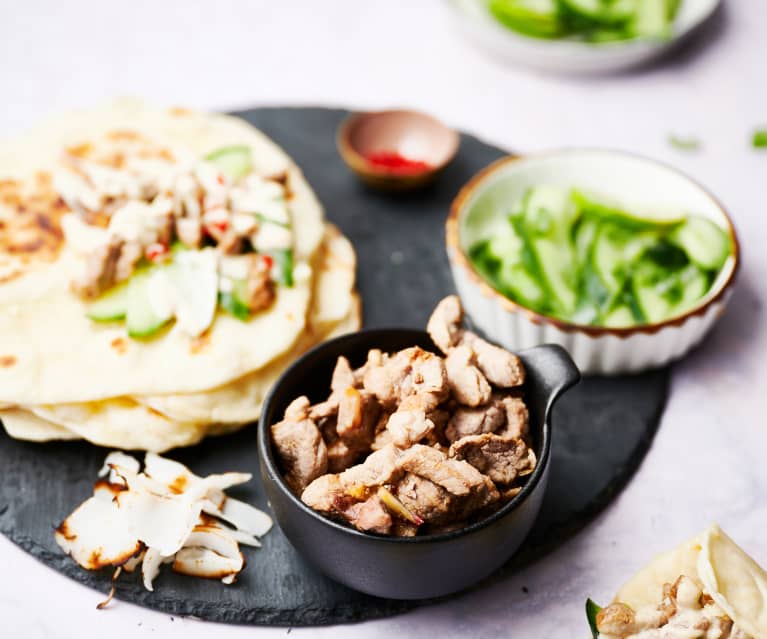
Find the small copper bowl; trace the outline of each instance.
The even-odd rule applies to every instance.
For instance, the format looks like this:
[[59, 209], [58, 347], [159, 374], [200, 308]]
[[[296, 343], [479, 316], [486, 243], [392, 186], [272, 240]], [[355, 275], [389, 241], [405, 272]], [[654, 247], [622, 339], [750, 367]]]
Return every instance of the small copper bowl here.
[[[337, 135], [337, 147], [345, 163], [360, 179], [371, 187], [387, 191], [406, 191], [421, 187], [429, 183], [450, 163], [457, 151], [460, 139], [457, 133], [433, 117], [416, 111], [402, 110], [389, 110], [385, 111], [358, 113], [350, 116], [340, 125]], [[393, 153], [413, 161], [420, 161], [428, 165], [421, 170], [405, 171], [370, 162], [370, 154]]]

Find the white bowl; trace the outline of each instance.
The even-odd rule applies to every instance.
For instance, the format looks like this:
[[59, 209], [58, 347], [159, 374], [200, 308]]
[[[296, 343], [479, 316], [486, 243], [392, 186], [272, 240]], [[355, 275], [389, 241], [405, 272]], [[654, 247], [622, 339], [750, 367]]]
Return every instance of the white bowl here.
[[631, 40], [623, 42], [588, 43], [565, 40], [546, 40], [519, 34], [497, 22], [487, 9], [487, 0], [446, 0], [456, 27], [475, 45], [501, 60], [544, 71], [562, 73], [609, 73], [645, 64], [663, 55], [691, 35], [713, 16], [722, 0], [684, 0], [672, 27], [672, 37], [667, 40]]
[[[453, 201], [446, 229], [447, 250], [456, 287], [466, 310], [476, 325], [494, 341], [516, 350], [544, 343], [557, 343], [567, 349], [582, 372], [590, 374], [615, 374], [638, 371], [664, 365], [683, 356], [703, 338], [723, 311], [731, 293], [740, 260], [737, 236], [730, 218], [720, 203], [702, 187], [680, 172], [663, 164], [628, 153], [608, 150], [573, 149], [518, 157], [501, 158], [472, 178]], [[626, 328], [610, 328], [570, 323], [543, 315], [512, 301], [491, 287], [473, 267], [466, 252], [478, 237], [466, 218], [476, 211], [509, 209], [531, 186], [548, 184], [580, 188], [619, 202], [631, 211], [658, 215], [692, 213], [704, 216], [719, 225], [731, 236], [733, 251], [709, 291], [694, 308], [684, 314], [659, 323]]]

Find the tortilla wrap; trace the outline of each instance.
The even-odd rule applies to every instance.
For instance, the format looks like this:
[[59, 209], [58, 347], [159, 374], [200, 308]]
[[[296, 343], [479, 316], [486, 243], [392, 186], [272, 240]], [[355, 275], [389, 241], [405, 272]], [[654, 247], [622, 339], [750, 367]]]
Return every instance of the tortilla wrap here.
[[[91, 402], [40, 405], [0, 410], [0, 419], [11, 436], [34, 441], [81, 438], [102, 446], [163, 452], [172, 448], [196, 444], [207, 436], [232, 432], [258, 419], [265, 396], [282, 373], [296, 358], [321, 341], [360, 329], [361, 307], [358, 297], [353, 293], [355, 262], [352, 247], [334, 227], [329, 226], [321, 253], [324, 257], [315, 284], [315, 301], [310, 312], [307, 328], [290, 351], [260, 370], [206, 393], [148, 398], [119, 397]], [[343, 309], [344, 315], [335, 317]]]
[[[27, 218], [0, 205], [0, 221], [8, 222], [0, 238], [0, 260], [6, 276], [0, 276], [0, 404], [31, 405], [83, 402], [130, 395], [194, 393], [225, 385], [263, 367], [291, 349], [304, 330], [311, 298], [312, 276], [296, 282], [292, 288], [278, 287], [277, 299], [271, 307], [245, 323], [220, 311], [205, 338], [191, 339], [175, 326], [153, 339], [144, 341], [128, 339], [121, 323], [95, 323], [86, 316], [84, 303], [68, 289], [75, 259], [65, 242], [59, 224], [61, 203], [49, 197], [43, 180], [37, 204], [31, 203], [36, 222], [21, 227], [18, 220]], [[129, 130], [179, 152], [200, 157], [219, 147], [234, 144], [250, 146], [256, 168], [265, 174], [287, 173], [291, 196], [288, 207], [293, 222], [295, 263], [310, 263], [323, 238], [323, 210], [299, 169], [279, 147], [244, 121], [229, 116], [150, 108], [135, 101], [120, 101], [105, 108], [79, 112], [53, 119], [16, 144], [9, 144], [0, 155], [0, 179], [52, 169], [63, 147], [74, 144], [101, 145], [110, 133]]]
[[672, 584], [682, 575], [696, 579], [724, 612], [743, 630], [757, 639], [767, 639], [767, 572], [715, 524], [671, 552], [660, 555], [621, 588], [614, 600], [628, 605], [635, 610], [644, 606], [654, 606], [663, 600], [663, 584]]

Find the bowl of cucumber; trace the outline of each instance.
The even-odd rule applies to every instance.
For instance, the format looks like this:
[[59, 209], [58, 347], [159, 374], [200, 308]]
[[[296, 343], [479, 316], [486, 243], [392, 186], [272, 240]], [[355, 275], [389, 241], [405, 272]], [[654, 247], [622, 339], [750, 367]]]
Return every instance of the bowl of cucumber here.
[[651, 62], [690, 37], [714, 16], [722, 0], [445, 0], [456, 27], [470, 41], [497, 59], [549, 72], [564, 73], [611, 73]]
[[700, 342], [722, 312], [731, 293], [740, 263], [739, 244], [731, 219], [719, 201], [689, 177], [661, 163], [624, 152], [593, 149], [574, 149], [500, 159], [476, 175], [455, 198], [447, 223], [447, 250], [456, 287], [474, 323], [494, 341], [515, 350], [543, 343], [558, 343], [567, 349], [583, 373], [618, 374], [661, 366], [681, 357]]

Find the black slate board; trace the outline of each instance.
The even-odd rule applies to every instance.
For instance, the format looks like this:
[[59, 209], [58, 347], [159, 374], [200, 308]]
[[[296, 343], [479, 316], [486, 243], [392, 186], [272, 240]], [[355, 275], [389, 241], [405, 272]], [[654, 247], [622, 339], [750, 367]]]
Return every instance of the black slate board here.
[[[359, 257], [359, 289], [362, 294], [366, 326], [423, 326], [436, 301], [453, 290], [443, 241], [443, 224], [450, 202], [461, 185], [475, 172], [504, 153], [464, 134], [457, 158], [434, 187], [414, 195], [391, 197], [367, 190], [344, 167], [335, 150], [334, 132], [347, 111], [316, 108], [265, 108], [238, 113], [281, 144], [302, 167], [326, 208], [328, 216], [353, 241]], [[493, 580], [541, 557], [584, 526], [617, 495], [636, 470], [651, 444], [667, 395], [669, 372], [665, 370], [634, 376], [586, 379], [565, 397], [555, 412], [551, 478], [541, 513], [526, 545]], [[332, 624], [382, 617], [407, 610], [420, 603], [380, 599], [357, 593], [327, 579], [303, 562], [277, 528], [265, 537], [261, 551], [246, 550], [248, 566], [235, 586], [177, 576], [166, 569], [157, 580], [155, 593], [145, 592], [134, 575], [120, 579], [116, 597], [165, 612], [230, 623], [298, 625]], [[89, 495], [106, 451], [78, 442], [39, 445], [15, 441], [0, 430], [0, 532], [53, 569], [106, 594], [110, 586], [109, 574], [91, 574], [80, 569], [55, 546], [52, 528]], [[231, 491], [233, 495], [267, 508], [258, 479], [255, 428], [171, 454], [200, 474], [241, 469], [254, 473], [252, 485]]]

